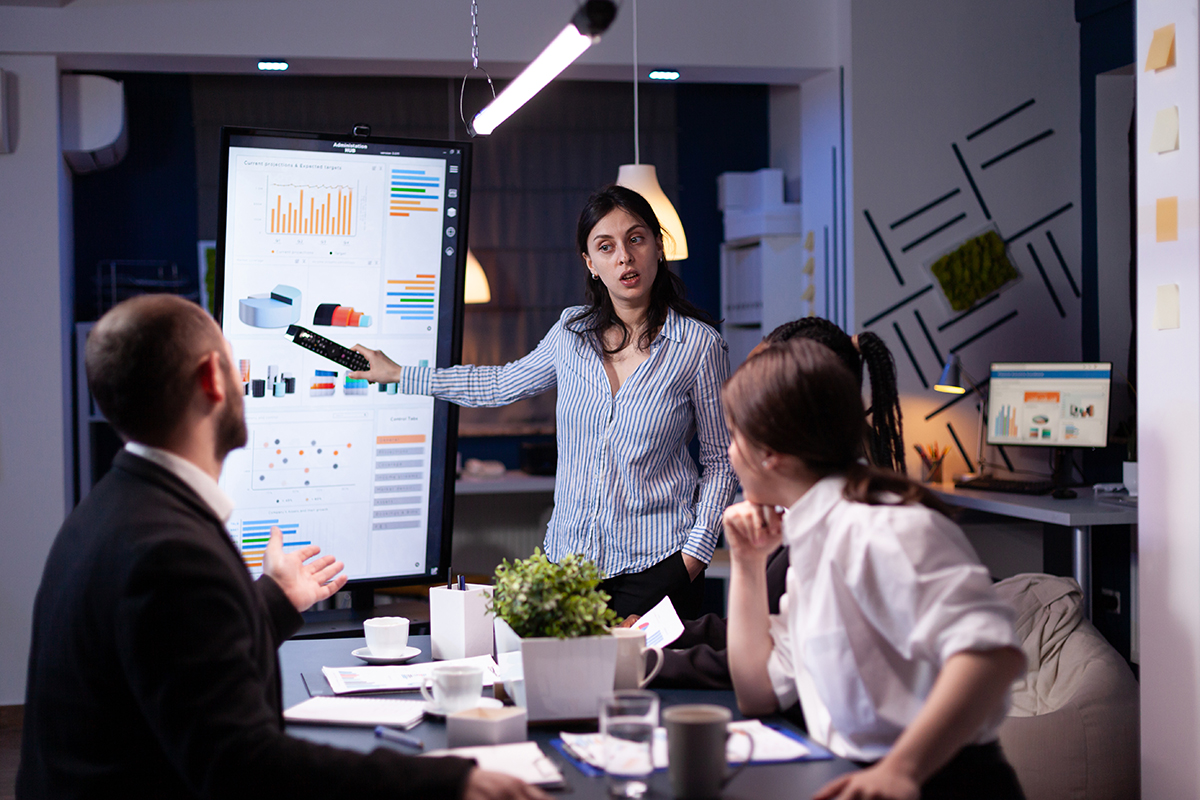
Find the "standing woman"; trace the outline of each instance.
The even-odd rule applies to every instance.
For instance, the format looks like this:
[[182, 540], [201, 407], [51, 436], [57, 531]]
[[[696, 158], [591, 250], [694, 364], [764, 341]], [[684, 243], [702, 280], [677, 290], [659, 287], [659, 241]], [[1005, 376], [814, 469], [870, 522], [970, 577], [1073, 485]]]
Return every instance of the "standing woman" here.
[[[559, 460], [553, 512], [543, 547], [553, 561], [578, 552], [593, 560], [608, 577], [601, 585], [618, 615], [643, 614], [668, 595], [683, 618], [698, 615], [703, 596], [702, 574], [711, 557], [721, 530], [721, 517], [737, 482], [727, 458], [728, 435], [724, 423], [719, 390], [729, 373], [727, 346], [703, 313], [684, 298], [683, 282], [665, 266], [660, 225], [649, 203], [634, 191], [614, 184], [590, 197], [577, 225], [577, 245], [588, 272], [588, 305], [568, 308], [530, 355], [503, 366], [460, 366], [443, 369], [398, 366], [381, 352], [355, 346], [371, 362], [371, 370], [350, 375], [377, 382], [398, 383], [401, 393], [429, 395], [465, 406], [501, 406], [558, 387], [556, 415]], [[687, 450], [692, 436], [699, 436], [700, 471]]]
[[[902, 476], [861, 463], [864, 413], [856, 380], [829, 348], [799, 338], [767, 349], [744, 363], [722, 392], [731, 436], [730, 457], [747, 499], [725, 511], [725, 531], [731, 547], [729, 665], [740, 709], [746, 714], [766, 714], [799, 700], [810, 736], [836, 753], [869, 768], [833, 781], [814, 796], [818, 800], [858, 798], [1016, 800], [1024, 795], [997, 742], [997, 728], [1004, 718], [1009, 686], [1025, 666], [1013, 629], [1014, 611], [998, 597], [961, 530], [938, 510], [939, 505], [924, 488]], [[765, 562], [782, 540], [789, 549], [791, 562], [778, 618], [768, 615]]]

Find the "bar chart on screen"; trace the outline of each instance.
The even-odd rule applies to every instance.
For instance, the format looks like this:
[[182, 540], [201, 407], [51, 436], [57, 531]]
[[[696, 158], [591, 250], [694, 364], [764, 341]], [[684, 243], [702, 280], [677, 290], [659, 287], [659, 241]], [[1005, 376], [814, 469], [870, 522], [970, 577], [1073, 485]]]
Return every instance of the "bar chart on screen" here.
[[316, 183], [296, 183], [286, 179], [280, 180], [272, 177], [268, 184], [266, 206], [268, 210], [267, 233], [354, 237], [357, 231], [358, 214], [355, 205], [356, 197], [361, 197], [357, 182], [320, 184]]
[[424, 212], [437, 212], [441, 210], [442, 190], [442, 177], [439, 170], [420, 168], [392, 168], [390, 178], [389, 215], [393, 217], [407, 217]]
[[278, 514], [269, 517], [242, 520], [239, 524], [237, 534], [231, 533], [238, 544], [244, 561], [251, 570], [261, 570], [264, 556], [272, 527], [281, 529], [284, 551], [313, 543], [307, 530], [309, 525], [302, 526], [299, 522], [292, 522]]

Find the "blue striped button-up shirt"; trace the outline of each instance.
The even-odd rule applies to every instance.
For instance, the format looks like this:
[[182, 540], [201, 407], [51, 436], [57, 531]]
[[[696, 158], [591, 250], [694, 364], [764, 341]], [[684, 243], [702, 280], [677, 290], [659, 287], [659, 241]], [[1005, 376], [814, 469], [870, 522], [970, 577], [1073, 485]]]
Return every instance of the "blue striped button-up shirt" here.
[[[709, 563], [721, 529], [721, 517], [735, 490], [736, 478], [727, 457], [728, 438], [719, 392], [729, 373], [727, 345], [712, 327], [671, 310], [648, 355], [613, 395], [599, 350], [591, 341], [578, 335], [569, 320], [583, 309], [569, 307], [531, 354], [503, 366], [459, 366], [443, 369], [403, 367], [399, 388], [402, 393], [430, 395], [464, 406], [501, 406], [558, 387], [557, 434], [559, 459], [554, 508], [544, 545], [548, 557], [556, 561], [574, 552], [586, 555], [609, 576], [641, 571], [680, 551]], [[687, 444], [698, 434], [701, 471], [689, 454]]]

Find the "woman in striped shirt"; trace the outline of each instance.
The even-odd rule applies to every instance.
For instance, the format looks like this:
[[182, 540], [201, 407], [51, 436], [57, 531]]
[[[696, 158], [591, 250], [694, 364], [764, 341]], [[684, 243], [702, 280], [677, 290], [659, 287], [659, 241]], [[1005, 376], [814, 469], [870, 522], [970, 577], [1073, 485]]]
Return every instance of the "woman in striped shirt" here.
[[[668, 595], [686, 619], [698, 614], [702, 596], [702, 575], [720, 535], [721, 517], [737, 483], [726, 454], [728, 440], [719, 392], [729, 373], [727, 346], [704, 313], [685, 299], [683, 283], [664, 263], [661, 226], [648, 202], [636, 192], [615, 184], [590, 197], [577, 226], [577, 247], [589, 272], [588, 305], [568, 308], [532, 353], [504, 366], [460, 366], [443, 369], [398, 366], [380, 351], [355, 346], [371, 363], [371, 369], [350, 376], [398, 384], [402, 393], [430, 395], [464, 406], [500, 406], [558, 387], [556, 415], [559, 459], [554, 508], [545, 540], [545, 552], [554, 561], [578, 552], [595, 561], [608, 577], [602, 585], [618, 615], [643, 614]], [[694, 434], [699, 438], [700, 470], [686, 449]]]

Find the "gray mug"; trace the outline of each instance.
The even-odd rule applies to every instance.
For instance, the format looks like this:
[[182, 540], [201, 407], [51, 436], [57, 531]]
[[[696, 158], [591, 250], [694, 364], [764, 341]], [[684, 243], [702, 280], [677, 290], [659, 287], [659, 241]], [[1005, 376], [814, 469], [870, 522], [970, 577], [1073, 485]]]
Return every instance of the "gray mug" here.
[[750, 751], [745, 762], [727, 775], [726, 744], [730, 734], [727, 728], [733, 717], [730, 710], [722, 706], [703, 704], [673, 706], [664, 710], [662, 716], [668, 739], [668, 772], [674, 797], [699, 800], [718, 797], [723, 788], [750, 763], [753, 756], [753, 738], [741, 731], [734, 731], [746, 736], [750, 741]]

